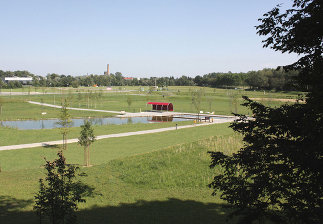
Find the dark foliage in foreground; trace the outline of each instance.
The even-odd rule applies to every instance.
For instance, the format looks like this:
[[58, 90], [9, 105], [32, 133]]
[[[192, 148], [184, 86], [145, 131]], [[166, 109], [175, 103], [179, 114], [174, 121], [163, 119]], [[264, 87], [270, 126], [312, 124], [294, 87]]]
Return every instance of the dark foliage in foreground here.
[[225, 168], [223, 173], [216, 176], [209, 186], [221, 192], [221, 198], [240, 207], [244, 213], [247, 209], [248, 218], [257, 219], [264, 217], [277, 218], [279, 222], [296, 223], [301, 220], [305, 222], [318, 223], [319, 217], [322, 212], [320, 205], [323, 196], [322, 187], [322, 151], [323, 139], [321, 133], [323, 125], [311, 117], [301, 103], [291, 106], [286, 105], [276, 109], [269, 108], [245, 98], [247, 102], [243, 104], [248, 107], [254, 112], [254, 119], [250, 120], [247, 116], [242, 116], [230, 126], [244, 135], [245, 146], [237, 153], [230, 156], [217, 152], [211, 152], [212, 162], [211, 167], [221, 166]]
[[212, 159], [211, 168], [219, 166], [224, 168], [224, 172], [215, 176], [213, 181], [209, 186], [214, 189], [214, 194], [221, 192], [221, 198], [241, 208], [234, 214], [242, 216], [241, 223], [250, 223], [255, 220], [270, 219], [279, 223], [323, 223], [323, 160], [323, 95], [322, 30], [322, 1], [314, 0], [295, 0], [293, 8], [281, 14], [278, 6], [266, 14], [259, 20], [263, 23], [257, 27], [259, 34], [269, 37], [264, 41], [264, 46], [283, 52], [292, 52], [303, 55], [298, 61], [291, 65], [285, 66], [285, 69], [296, 69], [300, 71], [298, 78], [299, 85], [308, 87], [309, 91], [306, 102], [292, 105], [286, 105], [276, 108], [270, 108], [244, 97], [245, 101], [243, 105], [251, 109], [253, 113], [252, 120], [242, 115], [230, 126], [236, 131], [244, 135], [245, 146], [238, 153], [231, 155], [225, 155], [220, 152], [210, 152]]
[[78, 168], [72, 165], [67, 165], [61, 151], [57, 154], [59, 158], [53, 161], [54, 162], [46, 161], [45, 167], [47, 174], [45, 180], [41, 179], [39, 181], [40, 185], [40, 189], [35, 198], [35, 202], [34, 209], [42, 222], [43, 218], [48, 217], [51, 224], [70, 223], [76, 223], [76, 216], [75, 212], [78, 208], [77, 203], [81, 202], [85, 202], [84, 196], [92, 194], [93, 189], [79, 181], [75, 181], [76, 176], [76, 172]]

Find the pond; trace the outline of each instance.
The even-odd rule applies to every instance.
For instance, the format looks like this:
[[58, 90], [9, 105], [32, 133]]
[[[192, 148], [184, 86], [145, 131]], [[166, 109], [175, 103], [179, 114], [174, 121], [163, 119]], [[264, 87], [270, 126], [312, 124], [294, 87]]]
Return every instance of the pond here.
[[[94, 125], [102, 125], [115, 124], [119, 125], [124, 124], [139, 123], [143, 123], [166, 122], [170, 122], [187, 121], [187, 119], [181, 118], [166, 117], [158, 116], [152, 117], [136, 117], [122, 118], [118, 117], [100, 118], [92, 118], [88, 119]], [[31, 120], [9, 121], [0, 121], [0, 126], [7, 127], [15, 128], [23, 130], [40, 129], [50, 129], [60, 127], [56, 124], [58, 121], [58, 119], [52, 119], [48, 120]], [[79, 127], [83, 124], [86, 119], [72, 119], [73, 122], [72, 127]]]

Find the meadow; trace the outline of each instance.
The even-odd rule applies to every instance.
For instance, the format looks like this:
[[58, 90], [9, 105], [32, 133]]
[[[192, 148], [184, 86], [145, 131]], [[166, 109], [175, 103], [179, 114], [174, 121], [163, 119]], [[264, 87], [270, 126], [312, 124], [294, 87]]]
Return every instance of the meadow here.
[[[58, 109], [29, 104], [28, 100], [58, 105], [62, 105], [63, 99], [67, 99], [71, 108], [72, 107], [118, 111], [137, 112], [150, 110], [151, 106], [146, 103], [150, 101], [165, 102], [171, 102], [174, 106], [174, 111], [197, 113], [198, 111], [209, 112], [213, 112], [220, 115], [231, 115], [233, 112], [238, 113], [249, 114], [248, 110], [239, 104], [243, 103], [242, 96], [244, 95], [258, 100], [269, 106], [275, 107], [287, 102], [282, 102], [276, 99], [295, 100], [298, 96], [299, 92], [275, 92], [253, 91], [248, 91], [240, 89], [219, 89], [204, 87], [190, 87], [184, 86], [164, 88], [162, 91], [149, 91], [148, 87], [128, 87], [116, 87], [113, 91], [108, 91], [103, 88], [36, 88], [36, 92], [41, 93], [40, 95], [28, 95], [28, 88], [20, 89], [15, 89], [15, 91], [24, 93], [27, 95], [12, 95], [6, 96], [0, 95], [0, 102], [1, 108], [0, 120], [35, 119], [44, 119], [55, 118], [59, 112]], [[72, 117], [108, 117], [113, 114], [98, 112], [70, 111]], [[192, 103], [192, 92], [201, 91], [202, 95], [200, 102], [199, 111]], [[3, 92], [9, 90], [1, 90]]]
[[[21, 130], [13, 128], [4, 127], [0, 127], [0, 146], [22, 144], [49, 141], [53, 141], [58, 140], [62, 137], [59, 129], [50, 129], [28, 130]], [[104, 125], [98, 125], [94, 126], [96, 136], [101, 135], [113, 134], [120, 133], [138, 131], [154, 129], [170, 127], [175, 127], [176, 124], [172, 122], [166, 122], [162, 123], [142, 123], [132, 124], [116, 125], [112, 124]], [[81, 129], [80, 127], [71, 127], [68, 134], [68, 138], [75, 138], [79, 137]], [[184, 121], [176, 122], [178, 126], [193, 124], [193, 120]]]
[[[87, 203], [81, 204], [78, 214], [80, 223], [103, 223], [108, 221], [114, 223], [127, 222], [140, 223], [144, 222], [151, 223], [182, 223], [189, 220], [193, 223], [199, 223], [201, 219], [210, 222], [214, 219], [224, 223], [227, 208], [219, 198], [210, 196], [211, 192], [206, 186], [211, 181], [213, 171], [208, 168], [210, 160], [207, 150], [224, 150], [229, 153], [237, 150], [241, 144], [241, 137], [233, 134], [231, 129], [227, 128], [227, 124], [220, 124], [190, 129], [184, 129], [162, 133], [150, 134], [146, 136], [133, 136], [121, 138], [100, 140], [94, 144], [91, 150], [91, 161], [94, 166], [89, 168], [81, 167], [81, 171], [86, 173], [88, 177], [81, 177], [82, 181], [94, 188], [95, 195], [87, 198]], [[44, 176], [43, 166], [45, 156], [48, 160], [55, 159], [58, 148], [39, 148], [8, 151], [0, 152], [2, 167], [0, 193], [0, 206], [2, 223], [33, 223], [38, 219], [32, 212], [33, 195], [38, 191], [38, 179]], [[76, 144], [70, 144], [64, 153], [68, 163], [83, 165], [83, 149]], [[180, 220], [176, 213], [186, 216]], [[193, 210], [196, 214], [188, 212]]]
[[[93, 188], [93, 194], [85, 198], [87, 202], [79, 205], [78, 218], [79, 223], [225, 223], [229, 213], [234, 210], [217, 196], [211, 196], [212, 190], [207, 186], [218, 169], [209, 169], [210, 158], [207, 152], [217, 150], [228, 154], [236, 152], [242, 145], [241, 136], [233, 132], [226, 123], [143, 135], [98, 140], [90, 147], [92, 167], [87, 168], [83, 167], [83, 148], [77, 144], [69, 144], [64, 154], [68, 163], [80, 166], [80, 171], [88, 175], [79, 179]], [[174, 103], [175, 111], [188, 112], [197, 112], [192, 105], [192, 92], [201, 89], [196, 87], [169, 87], [168, 90], [147, 93], [148, 89], [143, 90], [138, 87], [123, 87], [109, 93], [102, 88], [64, 89], [47, 88], [39, 89], [45, 94], [37, 95], [27, 94], [23, 96], [12, 95], [0, 97], [1, 111], [0, 120], [33, 119], [46, 119], [58, 117], [59, 109], [44, 107], [27, 103], [26, 100], [31, 100], [59, 105], [63, 99], [67, 97], [72, 107], [91, 108], [119, 111], [123, 110], [131, 112], [150, 109], [146, 103], [150, 101], [163, 101]], [[32, 209], [34, 196], [38, 189], [38, 179], [45, 176], [43, 166], [46, 160], [55, 159], [60, 146], [34, 148], [5, 151], [0, 151], [0, 223], [34, 223], [39, 221]], [[229, 115], [233, 112], [250, 113], [240, 105], [242, 95], [247, 95], [252, 98], [267, 98], [266, 104], [273, 106], [280, 106], [283, 102], [270, 99], [296, 99], [299, 93], [268, 93], [253, 91], [203, 88], [203, 96], [200, 109], [207, 112], [215, 112], [215, 114]], [[0, 126], [0, 145], [18, 144], [61, 139], [59, 129], [41, 130], [19, 130]], [[174, 123], [113, 125], [95, 126], [95, 135], [118, 133], [174, 126]], [[71, 111], [72, 117], [89, 117], [112, 116], [112, 114], [95, 112]], [[80, 128], [72, 128], [68, 138], [78, 138]], [[179, 122], [179, 125], [191, 124], [192, 121]], [[229, 223], [235, 223], [236, 219], [230, 219]], [[15, 92], [27, 91], [23, 88]], [[47, 115], [40, 116], [43, 111]]]

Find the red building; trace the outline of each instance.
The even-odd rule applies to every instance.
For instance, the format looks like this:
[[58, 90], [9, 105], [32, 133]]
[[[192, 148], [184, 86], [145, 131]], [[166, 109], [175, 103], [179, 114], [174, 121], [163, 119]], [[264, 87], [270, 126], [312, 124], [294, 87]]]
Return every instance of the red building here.
[[173, 105], [172, 103], [156, 102], [149, 102], [146, 104], [151, 104], [152, 106], [152, 110], [158, 110], [158, 111], [162, 110], [169, 111], [173, 111]]

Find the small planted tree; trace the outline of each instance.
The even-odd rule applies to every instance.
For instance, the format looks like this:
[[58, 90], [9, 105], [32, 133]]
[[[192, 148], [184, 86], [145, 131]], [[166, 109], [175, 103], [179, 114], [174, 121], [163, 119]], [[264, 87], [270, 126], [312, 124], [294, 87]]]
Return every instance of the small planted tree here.
[[62, 105], [61, 111], [59, 116], [59, 120], [57, 123], [60, 127], [60, 131], [63, 137], [63, 142], [62, 149], [65, 150], [67, 149], [67, 136], [70, 130], [71, 125], [72, 127], [72, 122], [71, 117], [67, 108], [68, 107], [68, 103], [66, 99], [65, 99], [63, 104]]
[[79, 181], [75, 180], [78, 167], [71, 165], [67, 165], [64, 157], [63, 156], [62, 152], [58, 152], [58, 158], [52, 162], [50, 161], [46, 161], [45, 168], [47, 172], [45, 179], [39, 179], [40, 187], [39, 191], [35, 197], [35, 202], [34, 209], [39, 217], [41, 224], [44, 217], [48, 217], [51, 224], [72, 223], [76, 223], [76, 217], [75, 212], [78, 208], [77, 204], [80, 202], [85, 202], [84, 197], [90, 188]]
[[89, 148], [90, 146], [95, 140], [94, 130], [93, 129], [90, 122], [89, 121], [85, 121], [84, 125], [81, 125], [81, 129], [80, 136], [78, 139], [79, 140], [78, 143], [82, 146], [84, 147], [84, 165], [87, 167], [91, 166], [90, 165], [90, 153]]
[[81, 93], [79, 91], [77, 98], [79, 106], [80, 108], [81, 106], [81, 102], [83, 98]]
[[103, 92], [103, 91], [101, 88], [98, 93], [98, 99], [100, 103], [100, 106], [102, 106]]
[[128, 94], [127, 98], [127, 102], [129, 110], [130, 110], [130, 107], [132, 103], [132, 100], [130, 96]]
[[212, 110], [212, 107], [213, 99], [210, 95], [210, 97], [207, 97], [207, 101], [209, 108], [209, 112], [213, 111]]
[[201, 103], [203, 94], [203, 90], [201, 88], [200, 90], [194, 91], [192, 91], [192, 104], [197, 112], [198, 116], [198, 120], [199, 120], [199, 116], [201, 108]]
[[231, 101], [230, 99], [230, 106], [231, 112], [237, 114], [238, 112], [238, 94], [234, 92], [231, 92], [230, 97]]

